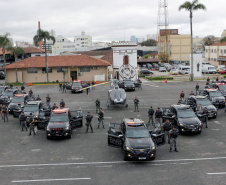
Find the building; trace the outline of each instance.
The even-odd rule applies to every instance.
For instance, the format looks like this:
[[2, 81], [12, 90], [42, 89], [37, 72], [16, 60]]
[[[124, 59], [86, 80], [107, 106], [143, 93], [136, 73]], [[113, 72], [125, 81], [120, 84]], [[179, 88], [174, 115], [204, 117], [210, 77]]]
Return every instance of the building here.
[[136, 42], [136, 38], [133, 34], [130, 38], [131, 43], [132, 42]]
[[226, 30], [223, 30], [222, 35], [221, 33], [221, 38], [226, 37]]
[[50, 35], [54, 37], [56, 37], [56, 33], [55, 30], [52, 29], [50, 32]]
[[28, 47], [35, 47], [33, 45], [27, 42], [23, 41], [16, 41], [16, 47], [21, 47], [23, 48]]
[[80, 36], [75, 36], [74, 40], [76, 48], [87, 48], [92, 46], [92, 36], [86, 35], [84, 31], [83, 30]]
[[205, 46], [205, 59], [206, 63], [207, 61], [212, 65], [216, 66], [217, 67], [219, 65], [226, 65], [226, 42], [221, 43], [219, 42], [209, 46]]
[[[108, 75], [108, 68], [111, 64], [109, 62], [99, 59], [87, 56], [88, 55], [71, 55], [69, 56], [49, 56], [48, 61], [49, 81], [54, 82], [58, 81], [61, 82], [65, 82], [74, 80], [89, 81], [107, 81], [109, 76]], [[19, 82], [26, 83], [42, 82], [46, 82], [46, 72], [45, 57], [32, 57], [25, 59], [18, 62], [17, 63], [18, 78]], [[15, 64], [11, 64], [7, 65], [6, 69], [7, 83], [16, 82]]]
[[138, 79], [137, 64], [137, 43], [135, 42], [123, 41], [125, 42], [115, 42], [112, 47], [113, 51], [113, 74], [115, 79], [122, 80], [129, 79], [133, 80], [137, 80]]

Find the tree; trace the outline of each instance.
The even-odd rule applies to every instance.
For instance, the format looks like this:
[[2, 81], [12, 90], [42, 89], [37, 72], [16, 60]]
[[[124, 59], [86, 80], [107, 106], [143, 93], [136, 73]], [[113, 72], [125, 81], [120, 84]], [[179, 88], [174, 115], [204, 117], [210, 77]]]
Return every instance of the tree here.
[[209, 36], [204, 37], [202, 41], [202, 44], [205, 46], [209, 46], [213, 44], [214, 44], [214, 43], [216, 39], [216, 37], [212, 35], [207, 35]]
[[45, 48], [45, 58], [46, 68], [47, 82], [49, 82], [48, 69], [47, 53], [46, 45], [46, 41], [48, 40], [52, 40], [54, 45], [55, 41], [55, 37], [50, 35], [51, 34], [47, 31], [45, 31], [40, 29], [37, 31], [37, 35], [34, 36], [33, 39], [35, 45], [38, 46], [39, 41], [40, 41], [44, 42]]
[[226, 37], [224, 37], [220, 39], [220, 41], [221, 43], [226, 42]]
[[2, 48], [3, 57], [4, 61], [4, 66], [5, 80], [5, 85], [7, 80], [6, 79], [6, 60], [5, 56], [6, 48], [10, 46], [11, 43], [9, 39], [10, 34], [8, 33], [4, 34], [6, 35], [0, 35], [0, 48]]
[[158, 54], [158, 59], [162, 62], [167, 62], [169, 60], [169, 56], [166, 52], [162, 52]]
[[20, 47], [10, 47], [6, 50], [11, 51], [11, 55], [14, 56], [15, 60], [14, 64], [15, 62], [16, 76], [16, 82], [18, 82], [17, 66], [16, 61], [17, 63], [17, 58], [19, 55], [23, 55], [25, 53], [23, 49]]
[[191, 2], [187, 1], [181, 5], [179, 7], [179, 11], [183, 9], [184, 9], [190, 12], [190, 24], [191, 40], [191, 80], [192, 82], [194, 77], [193, 64], [193, 30], [192, 25], [193, 11], [199, 10], [201, 9], [206, 10], [206, 9], [205, 5], [198, 3], [198, 0], [194, 0]]
[[157, 45], [155, 40], [153, 39], [148, 39], [148, 40], [141, 42], [141, 46], [156, 46]]

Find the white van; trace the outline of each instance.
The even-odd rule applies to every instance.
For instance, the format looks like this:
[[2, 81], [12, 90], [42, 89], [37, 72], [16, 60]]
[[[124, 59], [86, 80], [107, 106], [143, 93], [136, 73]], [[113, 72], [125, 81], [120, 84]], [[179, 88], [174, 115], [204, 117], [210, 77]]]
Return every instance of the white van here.
[[190, 66], [179, 65], [177, 68], [178, 69], [180, 74], [190, 74]]
[[210, 65], [204, 65], [202, 68], [202, 73], [212, 74], [216, 74], [217, 72], [214, 66]]

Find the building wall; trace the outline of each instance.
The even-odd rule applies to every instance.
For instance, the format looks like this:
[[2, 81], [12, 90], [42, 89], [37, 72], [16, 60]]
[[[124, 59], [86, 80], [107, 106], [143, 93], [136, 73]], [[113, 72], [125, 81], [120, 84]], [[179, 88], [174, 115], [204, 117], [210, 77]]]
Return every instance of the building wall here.
[[105, 75], [105, 77], [104, 81], [108, 81], [108, 69], [105, 65], [104, 67], [99, 67], [99, 69], [90, 69], [90, 72], [80, 72], [80, 68], [78, 69], [79, 71], [77, 72], [82, 73], [82, 75], [78, 75], [78, 80], [85, 81], [95, 81], [95, 75]]
[[216, 60], [220, 57], [218, 56], [226, 57], [226, 45], [224, 46], [205, 46], [205, 61], [211, 63], [209, 64], [216, 66], [216, 68], [219, 64], [220, 63]]

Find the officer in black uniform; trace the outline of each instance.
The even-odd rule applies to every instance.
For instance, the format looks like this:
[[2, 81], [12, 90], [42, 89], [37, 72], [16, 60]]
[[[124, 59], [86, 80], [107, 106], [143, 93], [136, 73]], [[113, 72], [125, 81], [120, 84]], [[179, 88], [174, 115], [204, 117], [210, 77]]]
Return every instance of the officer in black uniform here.
[[172, 152], [172, 151], [173, 145], [175, 150], [177, 152], [178, 152], [177, 147], [177, 140], [179, 132], [176, 127], [177, 126], [173, 126], [173, 130], [172, 128], [169, 133], [170, 139], [170, 152]]
[[199, 84], [197, 83], [195, 88], [196, 90], [196, 96], [198, 94], [199, 88]]
[[219, 80], [218, 76], [216, 79], [216, 82], [220, 81]]
[[161, 125], [161, 123], [162, 111], [161, 113], [159, 106], [155, 113], [155, 121]]
[[24, 112], [22, 112], [19, 118], [21, 123], [21, 126], [22, 130], [21, 130], [22, 132], [24, 127], [25, 128], [27, 132], [26, 116], [25, 117]]
[[54, 110], [58, 108], [58, 106], [56, 104], [55, 102], [52, 108], [52, 110]]
[[100, 100], [97, 98], [95, 102], [96, 106], [96, 114], [98, 114], [100, 110]]
[[180, 95], [180, 99], [183, 100], [185, 96], [184, 92], [182, 91]]
[[35, 121], [33, 115], [32, 117], [32, 113], [30, 113], [29, 122], [30, 131], [29, 135], [30, 137], [31, 133], [32, 131], [34, 136], [35, 134], [36, 136], [34, 128], [35, 126]]
[[134, 100], [134, 105], [135, 109], [134, 112], [137, 112], [135, 111], [139, 112], [139, 99], [136, 97]]
[[209, 86], [210, 79], [208, 76], [207, 81], [207, 82]]
[[4, 122], [6, 121], [6, 118], [8, 123], [8, 109], [5, 104], [4, 106], [3, 104], [2, 110]]
[[154, 112], [155, 112], [152, 107], [151, 105], [150, 108], [148, 111], [148, 116], [149, 118], [148, 124], [149, 126], [151, 120], [152, 124], [153, 126], [153, 120]]
[[12, 90], [13, 88], [13, 84], [11, 82], [10, 87]]
[[47, 94], [46, 101], [47, 106], [49, 106], [51, 101], [51, 99], [49, 95], [50, 94]]
[[105, 128], [104, 125], [104, 120], [103, 122], [104, 118], [104, 112], [101, 107], [100, 110], [98, 114], [99, 118], [98, 116], [98, 121], [99, 121], [97, 129], [99, 129], [100, 124], [102, 123], [103, 128]]
[[41, 99], [39, 95], [37, 95], [36, 100], [37, 101], [41, 101]]
[[32, 97], [33, 93], [32, 89], [30, 88], [29, 92], [29, 96]]
[[62, 83], [59, 83], [59, 91], [63, 90], [62, 89]]
[[203, 115], [205, 115], [205, 118], [206, 128], [208, 128], [207, 121], [208, 123], [208, 111], [206, 106], [203, 111]]
[[191, 91], [189, 95], [192, 96], [190, 95], [195, 95], [193, 91]]
[[86, 133], [88, 133], [89, 127], [90, 127], [92, 134], [93, 132], [92, 122], [91, 122], [93, 118], [93, 116], [89, 113], [91, 112], [88, 112], [86, 117], [85, 117], [87, 122], [86, 125], [87, 126]]
[[169, 132], [172, 128], [172, 124], [170, 122], [168, 118], [164, 124], [163, 122], [163, 129], [165, 136], [165, 140], [166, 142], [166, 137], [168, 137], [168, 142], [170, 145], [170, 141]]
[[63, 99], [61, 99], [60, 106], [60, 108], [64, 108], [65, 106], [65, 101], [64, 103]]
[[26, 90], [25, 89], [24, 83], [23, 85], [22, 83], [21, 90], [22, 91]]
[[62, 92], [65, 93], [66, 93], [66, 84], [64, 83], [62, 87]]

